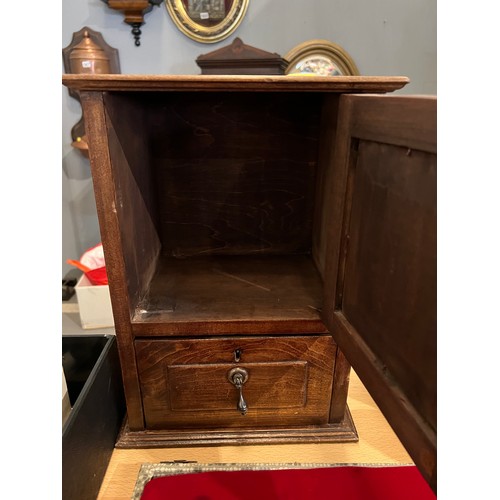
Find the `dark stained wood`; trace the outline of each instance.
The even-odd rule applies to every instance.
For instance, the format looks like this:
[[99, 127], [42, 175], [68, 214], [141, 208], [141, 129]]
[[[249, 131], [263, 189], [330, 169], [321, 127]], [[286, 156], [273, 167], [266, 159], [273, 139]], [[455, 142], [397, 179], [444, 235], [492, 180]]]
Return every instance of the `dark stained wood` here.
[[345, 416], [341, 423], [330, 424], [319, 426], [289, 426], [277, 427], [270, 425], [265, 428], [239, 428], [235, 429], [227, 428], [196, 430], [198, 429], [172, 429], [132, 431], [126, 419], [117, 440], [116, 448], [140, 448], [214, 446], [284, 444], [300, 443], [357, 442], [359, 439], [355, 426], [348, 408], [346, 408]]
[[130, 321], [130, 311], [126, 272], [122, 249], [122, 241], [120, 225], [116, 209], [118, 203], [116, 189], [114, 184], [110, 154], [108, 146], [108, 132], [105, 111], [101, 93], [95, 93], [81, 92], [81, 101], [86, 122], [86, 130], [89, 142], [89, 153], [98, 218], [101, 229], [101, 236], [105, 256], [115, 327], [117, 334], [117, 342], [120, 358], [130, 428], [134, 430], [144, 430], [144, 424], [140, 391], [138, 380], [132, 331]]
[[343, 313], [357, 331], [361, 332], [379, 359], [383, 360], [391, 376], [395, 378], [403, 391], [432, 427], [436, 428], [436, 155], [414, 150], [409, 155], [407, 149], [378, 143], [361, 141], [355, 177], [342, 305]]
[[[351, 342], [361, 330], [369, 329], [386, 343], [385, 330], [392, 327], [391, 318], [372, 315], [376, 304], [367, 289], [380, 281], [376, 272], [364, 283], [355, 270], [374, 273], [364, 258], [349, 253], [353, 223], [363, 235], [365, 210], [388, 221], [401, 206], [418, 211], [419, 188], [400, 206], [397, 197], [385, 206], [381, 197], [371, 197], [371, 189], [380, 189], [370, 175], [370, 163], [381, 151], [372, 145], [393, 135], [398, 152], [413, 160], [421, 155], [413, 150], [429, 143], [429, 132], [419, 132], [405, 115], [400, 128], [384, 122], [397, 119], [401, 96], [385, 109], [367, 96], [367, 113], [353, 100], [343, 100], [338, 123], [339, 93], [389, 92], [407, 84], [406, 77], [303, 77], [100, 75], [65, 75], [64, 84], [82, 92], [94, 186], [107, 267], [129, 417], [117, 444], [123, 447], [176, 446], [259, 443], [351, 441], [358, 439], [346, 405], [350, 365], [378, 350], [371, 345]], [[411, 400], [400, 386], [379, 389], [373, 381], [384, 381], [390, 371], [405, 370], [400, 362], [382, 369], [375, 361], [359, 374], [374, 379], [364, 384], [386, 401], [389, 415], [397, 408], [413, 427], [420, 415], [412, 406], [425, 397], [425, 386], [416, 387]], [[250, 408], [246, 416], [236, 410], [237, 390], [227, 379], [227, 371], [238, 365], [251, 371], [243, 392]], [[388, 249], [382, 232], [364, 256], [412, 264], [397, 252], [410, 248], [400, 243]], [[369, 160], [363, 176], [356, 177], [360, 158]], [[405, 227], [396, 217], [393, 228], [397, 237]], [[385, 161], [378, 169], [392, 171], [393, 163]], [[240, 362], [233, 358], [237, 347], [243, 350]], [[388, 179], [400, 187], [402, 176]], [[345, 349], [341, 353], [328, 329]], [[366, 249], [366, 241], [360, 237], [358, 247]], [[368, 121], [375, 120], [377, 131], [371, 130]], [[362, 305], [356, 299], [359, 293], [364, 297]], [[399, 311], [409, 317], [411, 308]]]
[[318, 155], [318, 162], [315, 197], [315, 205], [312, 238], [312, 253], [315, 264], [322, 277], [324, 276], [326, 264], [327, 240], [328, 228], [334, 223], [331, 219], [331, 205], [333, 198], [333, 190], [338, 182], [332, 174], [333, 158], [335, 147], [336, 131], [337, 127], [338, 105], [339, 96], [335, 94], [328, 94], [323, 97]]
[[[303, 408], [306, 402], [307, 374], [307, 363], [303, 361], [274, 362], [249, 363], [202, 364], [170, 365], [168, 371], [169, 401], [172, 412], [187, 411], [220, 411], [229, 412], [232, 421], [235, 413], [239, 392], [233, 385], [228, 385], [228, 372], [236, 366], [241, 368], [250, 373], [252, 383], [246, 382], [243, 388], [244, 400], [251, 406], [251, 410], [269, 410], [274, 411], [287, 408]], [[245, 424], [245, 419], [241, 419], [238, 423]], [[195, 421], [195, 425], [199, 425], [199, 421]]]
[[208, 53], [198, 56], [196, 60], [197, 65], [201, 68], [202, 74], [251, 75], [283, 75], [289, 63], [277, 53], [271, 53], [243, 43], [241, 39], [236, 37], [231, 44]]
[[198, 255], [217, 254], [281, 254], [310, 253], [318, 142], [321, 96], [316, 94], [234, 94], [178, 93], [162, 95], [155, 94], [151, 109], [152, 125], [149, 134], [158, 189], [159, 211], [163, 253], [182, 258]]
[[322, 282], [309, 256], [215, 256], [210, 258], [182, 259], [162, 258], [147, 294], [138, 306], [133, 321], [135, 335], [163, 335], [229, 333], [241, 334], [241, 322], [251, 322], [254, 334], [266, 334], [269, 323], [277, 323], [271, 331], [285, 333], [321, 332], [326, 330], [320, 318], [322, 303]]
[[194, 91], [203, 90], [207, 92], [228, 91], [243, 92], [247, 91], [258, 92], [332, 92], [337, 93], [390, 92], [403, 88], [410, 80], [406, 77], [394, 77], [376, 76], [372, 77], [360, 76], [317, 77], [293, 76], [221, 75], [74, 75], [63, 75], [62, 81], [65, 85], [75, 90], [130, 91], [138, 92], [145, 91]]
[[157, 226], [158, 217], [154, 184], [155, 180], [150, 169], [145, 167], [149, 162], [149, 141], [144, 106], [129, 96], [104, 94], [108, 135], [108, 144], [110, 151], [113, 179], [116, 195], [116, 211], [120, 227], [122, 251], [127, 279], [128, 297], [131, 315], [135, 313], [136, 305], [144, 295], [155, 271], [161, 247]]
[[333, 377], [332, 399], [331, 400], [329, 423], [335, 423], [342, 422], [344, 418], [345, 409], [347, 406], [347, 401], [350, 378], [351, 366], [344, 354], [339, 348], [336, 352], [335, 367]]
[[352, 137], [411, 148], [432, 153], [437, 153], [436, 129], [437, 103], [436, 98], [432, 96], [421, 96], [416, 97], [391, 95], [388, 100], [369, 99], [365, 101], [353, 100], [354, 109], [352, 119]]
[[348, 185], [349, 174], [352, 170], [356, 159], [356, 152], [355, 147], [356, 139], [351, 138], [352, 101], [341, 97], [342, 103], [342, 114], [338, 114], [338, 127], [336, 133], [336, 141], [331, 143], [330, 161], [325, 174], [325, 182], [329, 187], [329, 195], [324, 196], [322, 204], [324, 208], [323, 212], [325, 218], [329, 214], [330, 223], [326, 225], [326, 247], [324, 263], [324, 288], [323, 292], [324, 300], [322, 317], [329, 319], [332, 316], [339, 293], [337, 289], [337, 283], [343, 275], [341, 270], [345, 260], [340, 258], [344, 245], [340, 245], [345, 241], [345, 228], [348, 224], [344, 219], [348, 218], [350, 212], [345, 206], [349, 207], [350, 198], [346, 196]]
[[332, 206], [336, 224], [331, 230], [325, 287], [324, 319], [331, 333], [432, 487], [436, 487], [436, 147], [436, 102], [433, 98], [358, 96], [342, 96], [339, 114], [339, 130], [334, 168], [339, 183]]
[[196, 335], [205, 336], [219, 336], [231, 334], [246, 334], [254, 336], [273, 334], [280, 335], [285, 334], [304, 334], [327, 333], [327, 329], [324, 323], [318, 319], [307, 320], [303, 319], [295, 320], [285, 318], [281, 319], [232, 320], [224, 321], [197, 321], [189, 320], [166, 324], [162, 322], [155, 321], [151, 318], [149, 322], [134, 322], [131, 327], [136, 337], [170, 337], [174, 336], [185, 337]]
[[437, 444], [437, 438], [436, 431], [424, 420], [415, 407], [411, 404], [399, 385], [390, 375], [386, 366], [369, 347], [362, 337], [351, 325], [341, 312], [336, 311], [329, 323], [331, 329], [334, 333], [334, 337], [338, 342], [350, 363], [386, 418], [426, 480], [434, 490], [436, 490], [437, 480], [436, 456]]
[[[231, 337], [216, 339], [176, 340], [136, 340], [136, 348], [147, 429], [199, 427], [259, 427], [273, 425], [319, 425], [328, 423], [333, 368], [336, 347], [330, 336], [284, 337], [261, 338]], [[243, 386], [243, 394], [248, 406], [247, 415], [241, 415], [236, 408], [239, 394], [235, 387], [227, 379], [228, 372], [237, 366], [248, 371], [248, 380]], [[240, 349], [242, 354], [239, 362], [235, 361], [235, 349]]]

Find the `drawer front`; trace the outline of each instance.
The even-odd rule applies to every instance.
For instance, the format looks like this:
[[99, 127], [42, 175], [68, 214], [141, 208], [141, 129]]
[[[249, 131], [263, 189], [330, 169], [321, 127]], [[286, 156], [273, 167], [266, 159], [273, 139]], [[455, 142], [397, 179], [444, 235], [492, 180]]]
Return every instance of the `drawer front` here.
[[[336, 346], [330, 336], [317, 336], [283, 337], [260, 338], [238, 337], [210, 339], [174, 340], [136, 340], [136, 351], [146, 424], [147, 429], [177, 428], [186, 427], [196, 428], [280, 426], [287, 425], [320, 425], [328, 422]], [[243, 415], [238, 406], [240, 399], [240, 391], [232, 375], [235, 369], [246, 376], [240, 390], [248, 411]]]

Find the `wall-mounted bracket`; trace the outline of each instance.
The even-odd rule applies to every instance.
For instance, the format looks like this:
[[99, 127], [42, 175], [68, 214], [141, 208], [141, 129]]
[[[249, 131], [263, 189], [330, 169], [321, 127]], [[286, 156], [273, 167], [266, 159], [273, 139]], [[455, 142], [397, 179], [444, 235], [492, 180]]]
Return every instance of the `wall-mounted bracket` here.
[[132, 34], [133, 34], [136, 46], [140, 46], [141, 26], [145, 24], [144, 15], [152, 10], [153, 6], [159, 6], [164, 0], [101, 0], [105, 3], [112, 9], [122, 11], [124, 15], [124, 21], [132, 27]]

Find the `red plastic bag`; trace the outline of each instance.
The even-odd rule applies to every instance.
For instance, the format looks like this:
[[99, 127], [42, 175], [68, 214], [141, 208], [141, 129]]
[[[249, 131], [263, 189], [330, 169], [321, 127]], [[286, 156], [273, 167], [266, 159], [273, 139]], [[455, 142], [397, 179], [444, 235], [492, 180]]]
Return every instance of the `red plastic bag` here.
[[68, 259], [67, 263], [76, 267], [83, 271], [90, 282], [94, 285], [107, 285], [108, 281], [103, 250], [101, 242], [99, 244], [87, 250], [81, 257], [79, 261]]

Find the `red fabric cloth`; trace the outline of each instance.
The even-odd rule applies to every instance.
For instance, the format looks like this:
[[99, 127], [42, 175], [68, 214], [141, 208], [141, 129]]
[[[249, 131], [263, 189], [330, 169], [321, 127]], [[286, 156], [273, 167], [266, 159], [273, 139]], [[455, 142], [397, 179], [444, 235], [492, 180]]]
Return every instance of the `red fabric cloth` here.
[[350, 467], [249, 471], [215, 471], [154, 478], [147, 483], [140, 500], [266, 500], [279, 499], [330, 500], [334, 499], [345, 500], [434, 500], [436, 497], [415, 466], [387, 467]]

